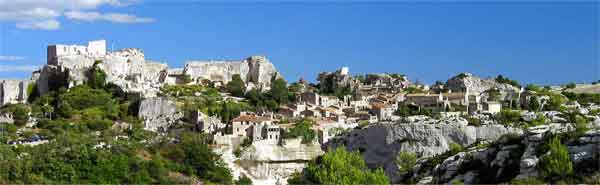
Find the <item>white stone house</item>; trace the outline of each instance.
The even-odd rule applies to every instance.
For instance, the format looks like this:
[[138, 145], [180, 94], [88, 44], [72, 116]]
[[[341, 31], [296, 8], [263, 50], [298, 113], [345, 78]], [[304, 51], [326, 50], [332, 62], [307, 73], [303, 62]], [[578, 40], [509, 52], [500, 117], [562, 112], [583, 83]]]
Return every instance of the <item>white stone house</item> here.
[[262, 138], [262, 126], [272, 125], [274, 119], [267, 117], [245, 114], [247, 115], [242, 115], [232, 120], [232, 132], [234, 136], [246, 137], [257, 138]]
[[502, 108], [502, 104], [499, 102], [491, 101], [489, 102], [484, 102], [482, 105], [483, 110], [482, 112], [486, 113], [495, 114], [500, 112]]

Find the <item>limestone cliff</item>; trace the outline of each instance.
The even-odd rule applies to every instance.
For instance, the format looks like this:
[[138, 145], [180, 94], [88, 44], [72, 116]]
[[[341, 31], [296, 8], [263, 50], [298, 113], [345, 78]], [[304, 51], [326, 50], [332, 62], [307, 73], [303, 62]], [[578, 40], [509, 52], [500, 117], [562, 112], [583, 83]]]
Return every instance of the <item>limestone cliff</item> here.
[[164, 97], [156, 97], [154, 98], [148, 98], [141, 101], [138, 113], [138, 117], [140, 117], [144, 122], [144, 127], [146, 130], [157, 131], [163, 131], [172, 125], [176, 123], [183, 117], [183, 113], [177, 110], [176, 103]]
[[282, 77], [271, 62], [265, 56], [252, 56], [241, 61], [191, 61], [186, 64], [183, 73], [190, 76], [194, 82], [199, 82], [204, 79], [222, 82], [225, 84], [229, 82], [234, 74], [239, 74], [242, 80], [243, 80], [248, 84], [252, 86], [265, 89], [269, 88], [272, 80]]
[[38, 86], [40, 93], [44, 94], [49, 91], [62, 87], [71, 87], [85, 83], [87, 80], [87, 73], [95, 64], [107, 74], [106, 82], [119, 86], [125, 92], [141, 93], [143, 97], [154, 97], [163, 83], [161, 77], [168, 68], [167, 64], [145, 61], [143, 52], [138, 49], [124, 49], [101, 56], [95, 55], [75, 55], [57, 56], [54, 63], [46, 65], [41, 71]]
[[447, 124], [429, 124], [420, 122], [407, 124], [397, 123], [382, 123], [365, 128], [352, 131], [330, 141], [327, 145], [332, 148], [343, 146], [350, 150], [361, 151], [366, 162], [369, 167], [383, 167], [387, 175], [395, 181], [400, 178], [397, 173], [397, 168], [394, 162], [396, 155], [401, 151], [405, 151], [417, 153], [423, 156], [433, 156], [449, 150], [449, 143], [456, 143], [463, 146], [467, 146], [472, 144], [479, 140], [488, 140], [492, 141], [507, 133], [514, 133], [521, 134], [522, 130], [496, 125], [489, 125], [478, 127], [470, 126], [464, 121], [458, 121]]
[[488, 90], [493, 89], [497, 89], [500, 93], [500, 100], [514, 99], [518, 97], [520, 92], [519, 88], [513, 86], [509, 84], [499, 83], [492, 79], [482, 79], [469, 73], [463, 73], [451, 78], [446, 82], [445, 87], [455, 92], [463, 92], [468, 90], [469, 94], [476, 95], [482, 94]]

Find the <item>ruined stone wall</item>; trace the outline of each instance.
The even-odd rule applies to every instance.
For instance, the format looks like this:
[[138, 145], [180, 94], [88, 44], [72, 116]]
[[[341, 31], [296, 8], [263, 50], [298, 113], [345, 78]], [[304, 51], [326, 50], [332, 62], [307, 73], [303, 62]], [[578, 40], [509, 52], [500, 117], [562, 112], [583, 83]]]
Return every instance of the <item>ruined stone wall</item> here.
[[253, 56], [241, 61], [191, 61], [186, 64], [184, 70], [184, 75], [189, 75], [193, 81], [198, 82], [203, 79], [207, 79], [213, 81], [220, 81], [225, 84], [232, 80], [232, 75], [239, 74], [242, 80], [246, 82], [248, 86], [253, 86], [259, 88], [268, 89], [271, 83], [274, 79], [281, 78], [281, 76], [274, 66], [266, 57], [260, 56]]
[[26, 102], [28, 98], [28, 94], [27, 90], [29, 85], [32, 82], [29, 80], [0, 80], [0, 105], [13, 104], [22, 103], [26, 103]]

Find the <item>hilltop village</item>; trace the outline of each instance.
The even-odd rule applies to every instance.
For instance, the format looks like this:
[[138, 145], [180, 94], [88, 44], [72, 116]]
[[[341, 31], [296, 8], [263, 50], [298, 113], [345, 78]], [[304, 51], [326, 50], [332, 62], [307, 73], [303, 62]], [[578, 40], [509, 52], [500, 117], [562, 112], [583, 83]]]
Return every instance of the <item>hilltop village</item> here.
[[[123, 146], [140, 145], [131, 154], [140, 157], [140, 161], [162, 161], [167, 164], [160, 169], [168, 182], [189, 183], [319, 184], [338, 184], [346, 182], [376, 184], [406, 183], [413, 184], [475, 184], [560, 182], [575, 183], [600, 183], [600, 84], [569, 84], [543, 87], [532, 84], [524, 85], [501, 75], [491, 78], [481, 78], [469, 73], [461, 73], [447, 80], [428, 85], [410, 81], [406, 75], [395, 73], [351, 74], [351, 67], [341, 67], [336, 71], [319, 73], [314, 84], [302, 79], [293, 82], [283, 77], [265, 56], [253, 56], [235, 61], [188, 61], [183, 68], [170, 68], [166, 64], [146, 59], [142, 50], [130, 48], [110, 52], [106, 48], [106, 40], [90, 41], [87, 46], [71, 45], [50, 45], [47, 49], [47, 64], [26, 80], [0, 80], [0, 121], [3, 145], [11, 146], [2, 150], [15, 152], [16, 148], [29, 148], [33, 150], [72, 141], [63, 141], [65, 136], [80, 132], [91, 149], [78, 149], [72, 152], [122, 150]], [[338, 155], [359, 156], [358, 170], [367, 175], [353, 180], [324, 176], [330, 168], [351, 169], [355, 166], [338, 166], [323, 159]], [[0, 166], [0, 184], [13, 182], [100, 183], [90, 180], [77, 181], [76, 177], [40, 174], [32, 181], [23, 180], [33, 177], [21, 174], [4, 176]], [[26, 167], [11, 163], [28, 157], [15, 157], [2, 166], [14, 165], [7, 169], [45, 170], [46, 166]], [[187, 149], [206, 145], [207, 152], [199, 154]], [[205, 157], [218, 163], [187, 163]], [[164, 182], [150, 174], [153, 183]], [[117, 183], [135, 183], [131, 179]], [[353, 174], [343, 174], [349, 179]], [[23, 156], [25, 152], [13, 154]]]

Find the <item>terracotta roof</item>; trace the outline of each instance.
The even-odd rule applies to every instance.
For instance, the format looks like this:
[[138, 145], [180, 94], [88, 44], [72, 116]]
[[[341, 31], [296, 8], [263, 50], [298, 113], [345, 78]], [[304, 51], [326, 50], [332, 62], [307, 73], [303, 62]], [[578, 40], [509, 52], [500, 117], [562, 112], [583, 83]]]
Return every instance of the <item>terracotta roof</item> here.
[[272, 119], [266, 117], [250, 115], [242, 115], [232, 120], [234, 122], [248, 121], [257, 122], [268, 121], [272, 121]]
[[430, 97], [439, 96], [439, 94], [434, 94], [418, 93], [414, 93], [412, 94], [408, 94], [405, 96], [410, 97], [414, 97], [423, 96]]

